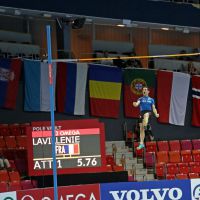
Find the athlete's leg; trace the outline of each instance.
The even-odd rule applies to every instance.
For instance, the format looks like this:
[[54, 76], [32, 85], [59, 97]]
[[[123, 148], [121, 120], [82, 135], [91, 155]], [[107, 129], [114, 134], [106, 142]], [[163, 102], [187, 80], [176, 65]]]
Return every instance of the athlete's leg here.
[[142, 123], [145, 130], [147, 129], [148, 121], [149, 123], [149, 118], [150, 114], [149, 113], [145, 113], [143, 117], [143, 119]]

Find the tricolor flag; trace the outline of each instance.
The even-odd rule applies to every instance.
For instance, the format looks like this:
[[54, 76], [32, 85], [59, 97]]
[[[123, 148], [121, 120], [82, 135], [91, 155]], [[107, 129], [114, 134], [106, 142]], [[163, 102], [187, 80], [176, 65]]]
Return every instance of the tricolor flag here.
[[[25, 93], [24, 110], [27, 111], [50, 111], [50, 97], [49, 80], [48, 65], [49, 64], [38, 61], [26, 60], [24, 60], [24, 66], [25, 86]], [[55, 93], [56, 65], [54, 62], [53, 67], [53, 79], [54, 95]]]
[[18, 90], [20, 76], [21, 70], [21, 64], [22, 64], [21, 60], [17, 59], [0, 59], [0, 107], [4, 108], [13, 109], [14, 109], [16, 105], [16, 101]]
[[79, 143], [75, 143], [77, 144], [68, 144], [64, 146], [65, 150], [65, 154], [74, 155], [79, 155], [80, 153]]
[[57, 110], [58, 112], [62, 112], [74, 115], [85, 115], [85, 97], [86, 87], [87, 77], [88, 65], [85, 63], [58, 63], [57, 66]]
[[150, 97], [154, 98], [155, 88], [155, 81], [156, 83], [155, 74], [155, 70], [141, 69], [125, 69], [124, 76], [124, 87], [123, 85], [124, 91], [124, 100], [125, 116], [128, 117], [135, 117], [135, 118], [139, 117], [139, 108], [137, 108], [133, 107], [133, 102], [135, 102], [139, 99], [138, 98], [142, 96], [142, 88], [144, 87], [148, 87], [150, 92], [149, 95]]
[[91, 115], [95, 116], [116, 118], [119, 116], [120, 106], [121, 89], [122, 81], [122, 73], [121, 69], [114, 67], [108, 67], [101, 65], [90, 65], [89, 68], [89, 85], [90, 105]]
[[200, 76], [196, 75], [194, 76], [192, 76], [192, 124], [193, 126], [197, 126], [200, 127]]
[[184, 73], [176, 72], [162, 71], [158, 71], [157, 82], [157, 104], [159, 116], [158, 121], [164, 123], [169, 123], [171, 124], [183, 126], [184, 125], [186, 110], [188, 93], [190, 81], [190, 75]]

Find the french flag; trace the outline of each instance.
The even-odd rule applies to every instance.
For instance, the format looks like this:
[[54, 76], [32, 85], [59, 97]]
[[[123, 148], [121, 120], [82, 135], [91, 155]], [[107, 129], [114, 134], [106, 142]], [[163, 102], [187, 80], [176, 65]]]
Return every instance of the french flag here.
[[57, 76], [56, 80], [57, 80], [56, 84], [57, 98], [57, 111], [67, 113], [73, 115], [85, 115], [85, 99], [86, 85], [87, 79], [88, 65], [85, 63], [57, 63]]
[[22, 62], [18, 59], [0, 59], [0, 107], [5, 108], [11, 109], [15, 109], [16, 105], [16, 101], [18, 90]]
[[80, 154], [79, 143], [75, 143], [77, 144], [68, 144], [64, 146], [65, 150], [65, 153], [71, 155], [76, 155]]
[[[49, 81], [48, 64], [40, 61], [24, 60], [24, 66], [25, 86], [25, 95], [24, 110], [27, 111], [50, 111], [50, 96]], [[54, 92], [55, 94], [56, 65], [54, 62], [53, 67], [53, 84]]]

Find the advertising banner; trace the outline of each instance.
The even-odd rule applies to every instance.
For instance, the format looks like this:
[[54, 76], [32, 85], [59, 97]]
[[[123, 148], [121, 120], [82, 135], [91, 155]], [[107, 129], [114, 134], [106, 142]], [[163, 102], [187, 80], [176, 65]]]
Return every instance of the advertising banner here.
[[184, 200], [188, 200], [191, 198], [190, 187], [190, 180], [176, 180], [170, 181], [164, 180], [162, 181], [154, 181], [138, 182], [116, 183], [101, 184], [100, 186], [101, 194], [101, 200]]
[[[98, 184], [94, 184], [92, 185], [83, 185], [77, 186], [59, 187], [58, 190], [58, 199], [61, 200], [67, 199], [68, 200], [100, 200], [99, 187], [99, 185]], [[45, 188], [43, 189], [39, 189], [22, 191], [18, 191], [17, 194], [17, 200], [53, 200], [54, 198], [53, 188]]]

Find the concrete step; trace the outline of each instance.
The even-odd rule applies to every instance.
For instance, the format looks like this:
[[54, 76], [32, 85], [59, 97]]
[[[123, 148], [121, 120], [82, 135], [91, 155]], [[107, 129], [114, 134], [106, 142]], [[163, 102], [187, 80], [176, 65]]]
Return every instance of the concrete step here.
[[112, 147], [113, 145], [114, 143], [117, 148], [119, 147], [123, 147], [124, 149], [125, 145], [125, 141], [107, 141], [106, 143], [105, 141], [105, 146], [108, 147]]
[[147, 174], [146, 177], [147, 180], [154, 180], [155, 178], [154, 179], [154, 174]]
[[146, 180], [146, 176], [144, 175], [136, 175], [135, 178], [136, 181], [142, 181]]
[[137, 168], [135, 170], [135, 174], [138, 175], [147, 175], [147, 169]]

